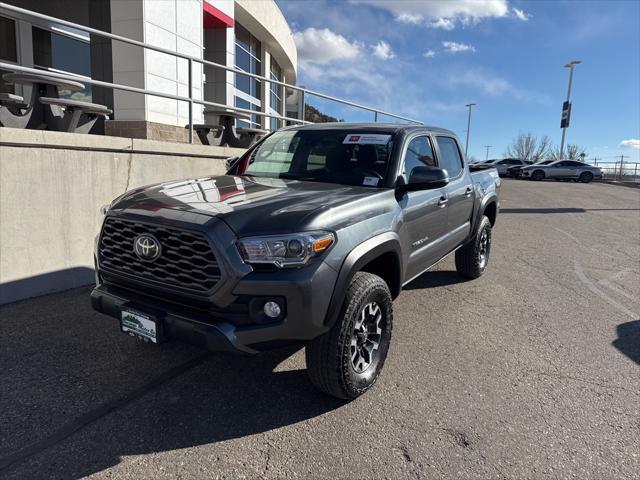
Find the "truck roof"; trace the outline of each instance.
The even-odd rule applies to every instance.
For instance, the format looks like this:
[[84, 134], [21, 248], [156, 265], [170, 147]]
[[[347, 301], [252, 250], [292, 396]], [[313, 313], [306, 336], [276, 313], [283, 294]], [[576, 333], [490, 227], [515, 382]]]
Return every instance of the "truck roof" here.
[[287, 127], [286, 130], [346, 130], [375, 131], [382, 131], [387, 132], [391, 131], [395, 133], [402, 131], [407, 132], [414, 131], [425, 131], [442, 134], [455, 135], [452, 131], [437, 127], [412, 124], [378, 123], [366, 122], [330, 122], [328, 123], [317, 123]]

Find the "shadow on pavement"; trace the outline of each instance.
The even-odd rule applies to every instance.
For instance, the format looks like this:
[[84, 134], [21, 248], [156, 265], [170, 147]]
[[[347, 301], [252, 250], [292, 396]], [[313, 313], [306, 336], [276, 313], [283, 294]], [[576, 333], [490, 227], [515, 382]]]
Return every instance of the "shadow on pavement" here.
[[93, 268], [81, 267], [74, 267], [32, 276], [25, 278], [0, 284], [0, 305], [6, 304], [24, 299], [88, 285], [94, 283], [95, 279], [95, 273]]
[[617, 333], [619, 338], [612, 342], [612, 345], [636, 363], [640, 364], [640, 320], [636, 320], [621, 324], [617, 326]]
[[0, 351], [0, 364], [9, 366], [0, 370], [0, 426], [0, 476], [7, 474], [34, 478], [41, 475], [64, 478], [85, 476], [117, 464], [122, 456], [175, 450], [246, 436], [297, 423], [340, 407], [345, 403], [320, 394], [310, 383], [304, 370], [274, 371], [276, 367], [299, 349], [282, 349], [254, 357], [208, 354], [190, 346], [171, 342], [158, 347], [138, 342], [120, 333], [116, 322], [92, 311], [89, 304], [89, 288], [85, 288], [0, 307], [0, 334], [6, 347]]

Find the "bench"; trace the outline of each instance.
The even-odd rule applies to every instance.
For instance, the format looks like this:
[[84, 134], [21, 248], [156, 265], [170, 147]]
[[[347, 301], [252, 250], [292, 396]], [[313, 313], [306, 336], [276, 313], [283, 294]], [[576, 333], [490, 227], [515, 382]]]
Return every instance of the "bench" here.
[[61, 131], [80, 133], [89, 133], [96, 120], [100, 117], [108, 117], [113, 111], [103, 105], [65, 98], [39, 97], [40, 103], [49, 107], [48, 111], [45, 111], [45, 121], [49, 129]]
[[24, 97], [10, 93], [0, 93], [0, 126], [12, 128], [25, 128], [30, 120], [32, 114], [32, 110], [28, 103], [24, 103]]
[[[194, 124], [193, 128], [196, 132], [200, 140], [203, 145], [217, 146], [221, 145], [224, 138], [225, 127], [221, 125], [205, 124]], [[189, 129], [189, 124], [184, 127]]]
[[260, 140], [270, 132], [267, 130], [256, 128], [236, 127], [235, 130], [238, 135], [238, 138], [241, 148], [247, 148], [251, 146]]

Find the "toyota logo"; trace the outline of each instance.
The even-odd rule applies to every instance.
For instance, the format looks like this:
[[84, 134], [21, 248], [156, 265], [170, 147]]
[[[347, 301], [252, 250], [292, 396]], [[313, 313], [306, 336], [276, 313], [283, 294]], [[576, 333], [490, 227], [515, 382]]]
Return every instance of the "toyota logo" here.
[[161, 246], [157, 239], [151, 235], [147, 234], [141, 234], [134, 241], [134, 251], [139, 258], [148, 261], [154, 261], [161, 255]]

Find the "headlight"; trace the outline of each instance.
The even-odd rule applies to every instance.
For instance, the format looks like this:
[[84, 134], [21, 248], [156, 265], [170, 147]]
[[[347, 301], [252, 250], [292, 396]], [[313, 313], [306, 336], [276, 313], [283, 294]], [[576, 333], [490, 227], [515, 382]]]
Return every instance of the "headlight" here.
[[311, 232], [299, 234], [241, 238], [238, 242], [238, 249], [245, 262], [249, 264], [272, 264], [280, 267], [305, 265], [310, 259], [319, 255], [331, 247], [335, 241], [334, 235], [329, 232]]

